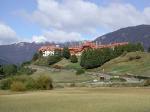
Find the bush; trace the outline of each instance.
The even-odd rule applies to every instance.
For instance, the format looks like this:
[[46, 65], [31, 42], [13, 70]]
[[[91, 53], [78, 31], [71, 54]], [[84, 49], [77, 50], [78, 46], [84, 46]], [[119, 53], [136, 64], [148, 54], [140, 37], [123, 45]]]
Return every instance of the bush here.
[[75, 83], [71, 83], [70, 86], [71, 87], [76, 87], [76, 84]]
[[142, 57], [138, 55], [134, 58], [139, 59], [143, 58]]
[[58, 69], [62, 69], [63, 67], [59, 65], [54, 65], [53, 68]]
[[78, 69], [76, 72], [76, 75], [80, 75], [85, 73], [86, 72], [82, 69]]
[[25, 91], [26, 89], [26, 87], [24, 83], [17, 81], [13, 81], [15, 82], [12, 82], [11, 86], [11, 90], [14, 91]]
[[37, 85], [36, 81], [32, 78], [29, 78], [25, 83], [27, 91], [28, 90], [36, 90], [37, 89]]
[[150, 86], [150, 79], [148, 79], [144, 81], [144, 86]]
[[15, 75], [20, 75], [25, 74], [30, 75], [34, 73], [35, 71], [36, 73], [36, 69], [32, 69], [28, 67], [24, 67], [23, 65], [17, 67], [16, 65], [2, 65], [4, 66], [0, 66], [0, 75], [1, 77], [0, 78], [2, 78]]
[[77, 63], [78, 61], [78, 57], [77, 59], [76, 55], [72, 55], [70, 59], [72, 63]]
[[110, 81], [115, 82], [125, 82], [127, 81], [123, 78], [119, 78], [121, 77], [117, 78], [114, 77], [110, 79]]
[[15, 75], [17, 72], [17, 66], [15, 65], [4, 65], [3, 68], [3, 72], [6, 76]]
[[141, 56], [137, 55], [135, 56], [131, 56], [129, 57], [129, 61], [141, 59]]
[[41, 75], [42, 76], [38, 77], [37, 81], [36, 79], [37, 87], [39, 89], [46, 90], [53, 89], [52, 80], [50, 77]]
[[12, 79], [10, 78], [6, 78], [8, 79], [4, 79], [0, 81], [0, 89], [6, 90], [10, 89], [11, 83], [12, 83]]
[[[5, 90], [10, 89], [14, 91], [18, 91], [31, 90], [41, 89], [44, 90], [48, 90], [53, 88], [52, 81], [52, 79], [50, 77], [46, 76], [41, 76], [36, 79], [33, 79], [33, 78], [26, 75], [23, 75], [19, 76], [15, 76], [4, 79], [0, 81], [0, 89], [1, 89]], [[17, 85], [18, 83], [18, 87]]]

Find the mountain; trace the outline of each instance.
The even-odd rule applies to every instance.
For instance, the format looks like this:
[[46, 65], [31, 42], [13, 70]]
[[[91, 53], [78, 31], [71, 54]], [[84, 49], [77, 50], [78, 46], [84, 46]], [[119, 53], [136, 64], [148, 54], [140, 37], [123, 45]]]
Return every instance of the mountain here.
[[34, 43], [20, 42], [20, 43], [8, 45], [0, 45], [0, 64], [21, 64], [22, 62], [31, 60], [34, 53], [37, 52], [37, 51], [41, 46], [51, 44], [49, 43]]
[[139, 43], [139, 42], [143, 44], [143, 45], [146, 50], [149, 46], [150, 48], [150, 25], [140, 25], [138, 26], [134, 26], [120, 29], [116, 31], [106, 34], [95, 39], [94, 41], [96, 41], [103, 44], [108, 44], [114, 42], [126, 42], [135, 43]]
[[40, 47], [46, 45], [53, 45], [51, 44], [55, 45], [53, 44], [57, 45], [56, 44], [60, 45], [60, 47], [67, 46], [75, 45], [74, 46], [79, 44], [79, 42], [77, 42], [73, 41], [75, 42], [71, 42], [57, 43], [50, 42], [38, 43], [33, 42], [31, 43], [25, 42], [15, 43], [17, 44], [5, 45], [0, 45], [0, 65], [3, 64], [21, 64], [22, 62], [31, 60], [35, 52], [37, 52]]
[[[46, 45], [54, 44], [58, 44], [62, 47], [66, 45], [67, 46], [76, 46], [80, 44], [82, 42], [78, 41], [75, 41], [77, 42], [73, 42], [57, 43], [52, 43], [48, 42], [42, 43], [36, 43], [34, 42], [30, 43], [26, 42], [22, 42], [14, 44], [8, 45], [0, 45], [0, 64], [10, 64], [8, 63], [15, 64], [21, 64], [22, 62], [31, 60], [33, 55], [41, 46]], [[104, 35], [99, 37], [94, 40], [95, 41], [99, 42], [103, 44], [108, 44], [114, 42], [129, 42], [134, 43], [141, 42], [144, 46], [147, 49], [150, 45], [150, 25], [138, 25], [140, 26], [136, 26], [124, 28], [118, 30]]]
[[0, 65], [9, 64], [10, 64], [12, 63], [8, 60], [1, 57], [0, 58]]

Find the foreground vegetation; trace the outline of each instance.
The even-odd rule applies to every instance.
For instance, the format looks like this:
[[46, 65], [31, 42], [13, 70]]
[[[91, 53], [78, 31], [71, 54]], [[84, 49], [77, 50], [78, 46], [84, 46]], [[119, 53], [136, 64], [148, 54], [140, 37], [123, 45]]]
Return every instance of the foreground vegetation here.
[[3, 112], [149, 112], [150, 108], [150, 89], [148, 88], [96, 88], [75, 88], [69, 89], [61, 89], [49, 91], [29, 92], [20, 94], [16, 93], [5, 92], [1, 91], [0, 100], [0, 111]]
[[41, 75], [37, 77], [34, 77], [34, 78], [30, 76], [25, 75], [22, 75], [18, 76], [14, 76], [6, 78], [7, 79], [0, 80], [0, 89], [6, 90], [11, 89], [13, 91], [18, 91], [33, 90], [46, 90], [53, 89], [52, 80], [50, 77], [50, 76]]

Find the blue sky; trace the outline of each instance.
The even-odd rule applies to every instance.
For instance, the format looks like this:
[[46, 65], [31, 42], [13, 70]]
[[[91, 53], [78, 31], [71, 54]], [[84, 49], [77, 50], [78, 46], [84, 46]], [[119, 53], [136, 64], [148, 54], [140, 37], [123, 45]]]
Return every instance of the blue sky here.
[[[0, 44], [7, 44], [22, 41], [27, 41], [31, 42], [34, 41], [38, 42], [49, 41], [67, 41], [74, 40], [93, 39], [98, 36], [102, 35], [108, 32], [116, 30], [123, 27], [136, 25], [143, 24], [150, 24], [150, 0], [0, 0]], [[12, 41], [6, 41], [10, 39]]]

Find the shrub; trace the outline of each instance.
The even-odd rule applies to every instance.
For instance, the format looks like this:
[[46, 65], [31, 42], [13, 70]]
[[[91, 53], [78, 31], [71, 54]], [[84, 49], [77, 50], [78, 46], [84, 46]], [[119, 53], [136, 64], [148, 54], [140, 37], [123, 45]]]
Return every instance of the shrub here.
[[26, 89], [25, 84], [21, 82], [17, 81], [13, 81], [15, 82], [12, 82], [11, 86], [11, 90], [14, 91], [25, 91]]
[[123, 78], [119, 78], [121, 77], [117, 78], [114, 77], [110, 79], [110, 81], [115, 82], [125, 82], [127, 81]]
[[33, 90], [37, 89], [37, 85], [36, 81], [32, 78], [29, 78], [25, 83], [27, 91], [28, 90]]
[[144, 81], [144, 86], [150, 86], [150, 79], [148, 79]]
[[78, 61], [78, 57], [77, 59], [76, 55], [72, 55], [70, 59], [72, 63], [77, 63]]
[[70, 86], [71, 87], [76, 87], [76, 84], [75, 83], [71, 83]]
[[4, 79], [0, 81], [0, 89], [6, 90], [11, 88], [10, 87], [10, 86], [12, 82], [12, 79], [10, 78], [6, 78], [8, 79]]
[[3, 68], [3, 72], [6, 76], [15, 75], [17, 72], [17, 66], [15, 65], [4, 65]]
[[76, 75], [80, 75], [85, 73], [86, 72], [82, 69], [78, 69], [76, 72]]
[[142, 57], [138, 55], [134, 58], [139, 59], [143, 58]]
[[135, 56], [131, 56], [129, 57], [129, 61], [136, 60], [137, 59], [141, 59], [141, 56], [137, 55]]
[[54, 65], [53, 68], [58, 69], [62, 69], [63, 67], [58, 65]]
[[39, 89], [46, 90], [53, 89], [52, 80], [51, 78], [47, 76], [41, 75], [42, 76], [38, 77], [37, 81], [36, 79], [37, 87]]
[[14, 91], [18, 91], [31, 90], [40, 89], [44, 90], [47, 89], [45, 90], [51, 89], [53, 88], [52, 81], [53, 80], [49, 77], [47, 76], [41, 76], [36, 79], [33, 79], [33, 78], [26, 75], [23, 75], [19, 76], [15, 76], [4, 79], [0, 81], [0, 89], [1, 89], [5, 90], [10, 89]]

